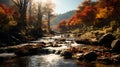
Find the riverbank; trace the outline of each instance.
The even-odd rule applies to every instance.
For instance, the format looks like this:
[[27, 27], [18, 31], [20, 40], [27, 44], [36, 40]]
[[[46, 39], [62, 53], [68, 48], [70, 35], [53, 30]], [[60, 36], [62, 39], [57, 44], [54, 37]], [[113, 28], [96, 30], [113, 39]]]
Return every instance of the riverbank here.
[[[28, 43], [22, 44], [15, 46], [6, 47], [0, 48], [0, 52], [1, 54], [8, 53], [12, 53], [16, 56], [14, 56], [7, 58], [9, 56], [5, 57], [4, 55], [2, 56], [0, 56], [0, 58], [3, 62], [7, 60], [8, 59], [8, 60], [18, 57], [31, 56], [38, 55], [42, 55], [46, 54], [44, 55], [54, 54], [58, 55], [64, 58], [64, 59], [68, 59], [75, 60], [80, 62], [84, 61], [85, 62], [94, 63], [92, 62], [96, 63], [100, 62], [98, 63], [109, 64], [107, 65], [112, 64], [120, 64], [119, 61], [120, 63], [120, 56], [118, 52], [111, 50], [114, 49], [114, 50], [117, 48], [109, 48], [103, 45], [106, 45], [104, 44], [100, 44], [99, 41], [96, 41], [96, 42], [92, 40], [83, 39], [81, 40], [82, 39], [77, 39], [71, 36], [72, 35], [65, 37], [67, 36], [62, 35], [58, 35], [58, 36], [47, 37], [43, 37], [35, 41], [32, 41]], [[105, 38], [105, 40], [101, 40], [103, 41], [106, 41], [106, 38], [108, 35], [112, 37], [112, 35], [110, 34], [106, 34], [107, 36], [103, 35]], [[96, 45], [94, 45], [93, 42], [96, 43], [98, 44]], [[104, 39], [103, 36], [102, 38]], [[107, 42], [102, 42], [105, 43]]]

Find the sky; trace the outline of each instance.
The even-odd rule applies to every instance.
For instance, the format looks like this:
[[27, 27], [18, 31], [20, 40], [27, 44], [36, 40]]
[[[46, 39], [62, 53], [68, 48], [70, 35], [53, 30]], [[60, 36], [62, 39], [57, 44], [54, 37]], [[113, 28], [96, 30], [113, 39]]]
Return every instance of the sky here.
[[84, 0], [53, 0], [53, 1], [56, 5], [55, 9], [55, 13], [60, 14], [67, 12], [71, 10], [73, 10], [77, 9], [78, 5]]
[[[54, 2], [56, 6], [55, 7], [55, 13], [58, 14], [62, 14], [71, 10], [73, 10], [77, 9], [78, 5], [84, 0], [53, 0], [53, 2]], [[11, 3], [7, 1], [10, 1], [8, 0], [0, 0], [0, 4], [5, 3], [8, 5]], [[39, 1], [37, 0], [32, 0], [35, 1]], [[45, 1], [46, 0], [44, 0], [44, 1]]]
[[7, 5], [8, 7], [11, 3], [10, 4], [10, 0], [0, 0], [0, 4], [4, 4], [3, 3]]

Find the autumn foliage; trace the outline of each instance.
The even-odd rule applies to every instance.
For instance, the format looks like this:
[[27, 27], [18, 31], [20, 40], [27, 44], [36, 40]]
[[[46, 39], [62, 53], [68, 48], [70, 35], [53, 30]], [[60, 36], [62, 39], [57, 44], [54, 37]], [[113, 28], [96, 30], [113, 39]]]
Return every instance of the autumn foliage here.
[[98, 24], [99, 26], [99, 24], [104, 25], [104, 23], [108, 23], [109, 25], [109, 22], [107, 21], [116, 20], [118, 21], [120, 17], [120, 12], [119, 14], [120, 8], [120, 0], [99, 0], [95, 2], [96, 1], [92, 2], [91, 0], [85, 0], [83, 3], [78, 6], [78, 10], [76, 10], [75, 14], [70, 18], [66, 20], [65, 19], [63, 24], [63, 20], [59, 23], [58, 28], [59, 29], [63, 30], [63, 29], [67, 28], [67, 30], [73, 30], [71, 29], [81, 28], [81, 26], [86, 25], [84, 26], [89, 26], [93, 25], [93, 26]]
[[14, 12], [14, 10], [9, 9], [5, 4], [1, 4], [0, 7], [0, 32], [4, 32], [9, 31], [10, 27], [12, 26], [16, 26], [17, 24], [18, 23], [14, 20], [13, 16]]
[[4, 10], [6, 14], [13, 15], [14, 14], [14, 10], [10, 9], [4, 4], [0, 4], [0, 7]]

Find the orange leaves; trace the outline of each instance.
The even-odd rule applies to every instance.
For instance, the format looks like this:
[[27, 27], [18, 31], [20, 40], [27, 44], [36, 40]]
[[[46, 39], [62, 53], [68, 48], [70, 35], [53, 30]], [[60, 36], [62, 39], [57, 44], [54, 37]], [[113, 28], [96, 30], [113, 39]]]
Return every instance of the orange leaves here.
[[111, 7], [110, 6], [108, 10], [108, 7], [104, 7], [106, 8], [100, 8], [98, 14], [97, 12], [96, 18], [104, 18], [104, 19], [111, 15], [113, 11], [113, 8]]
[[86, 6], [82, 12], [80, 14], [80, 18], [81, 18], [84, 23], [85, 21], [85, 24], [92, 24], [90, 22], [94, 21], [96, 14], [97, 11], [95, 7], [93, 6]]
[[0, 7], [0, 11], [1, 13], [5, 13], [4, 9]]
[[5, 4], [1, 4], [0, 7], [4, 9], [3, 10], [5, 11], [5, 13], [9, 14], [9, 11]]
[[59, 23], [58, 28], [61, 28], [62, 30], [63, 26], [67, 28], [68, 29], [73, 29], [80, 26], [83, 22], [86, 24], [92, 24], [89, 22], [94, 21], [96, 15], [96, 11], [97, 11], [95, 7], [91, 6], [85, 6], [85, 7], [82, 11], [78, 11], [78, 9], [73, 16], [69, 19], [67, 20], [63, 20]]
[[4, 4], [0, 4], [0, 9], [3, 9], [3, 13], [4, 12], [9, 15], [13, 15], [14, 11], [15, 10], [10, 9]]
[[86, 26], [93, 25], [94, 25], [99, 22], [104, 25], [105, 24], [101, 23], [102, 20], [104, 23], [103, 19], [106, 20], [112, 20], [110, 19], [114, 20], [112, 19], [116, 20], [114, 19], [119, 19], [120, 15], [119, 10], [120, 12], [120, 0], [98, 0], [97, 2], [93, 2], [90, 0], [85, 0], [83, 3], [78, 6], [78, 8], [73, 16], [69, 19], [65, 21], [64, 25], [66, 28], [71, 29], [81, 26], [81, 24], [85, 24]]
[[59, 22], [57, 29], [61, 32], [66, 31], [67, 27], [66, 26], [66, 20], [63, 20]]

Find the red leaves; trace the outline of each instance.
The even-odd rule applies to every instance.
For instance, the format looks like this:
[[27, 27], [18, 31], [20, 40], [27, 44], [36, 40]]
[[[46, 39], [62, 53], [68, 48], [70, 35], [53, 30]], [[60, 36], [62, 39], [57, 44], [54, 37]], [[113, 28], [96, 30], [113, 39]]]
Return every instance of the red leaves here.
[[105, 19], [109, 19], [108, 18], [114, 19], [118, 18], [119, 20], [120, 15], [119, 10], [120, 12], [120, 0], [98, 0], [97, 2], [93, 2], [90, 0], [85, 0], [83, 3], [78, 6], [78, 10], [76, 10], [75, 14], [70, 18], [63, 23], [63, 21], [62, 23], [62, 24], [60, 24], [59, 27], [63, 24], [64, 24], [65, 27], [69, 29], [74, 29], [72, 28], [78, 27], [82, 24], [91, 25], [95, 24], [95, 22], [100, 22], [95, 20], [103, 18]]
[[59, 22], [58, 28], [62, 27], [66, 25], [66, 20], [63, 20]]
[[84, 6], [86, 7], [82, 10], [84, 11], [81, 11], [79, 14], [78, 12], [79, 18], [80, 19], [84, 22], [88, 24], [90, 24], [90, 22], [94, 20], [96, 15], [97, 9], [93, 6]]
[[66, 20], [63, 20], [59, 22], [57, 29], [61, 32], [66, 31], [67, 27], [66, 26]]
[[0, 7], [4, 10], [6, 14], [13, 15], [14, 11], [15, 10], [10, 9], [4, 4], [0, 4]]
[[92, 24], [90, 22], [94, 21], [96, 14], [97, 9], [95, 7], [91, 6], [84, 6], [86, 7], [82, 10], [84, 11], [76, 11], [76, 12], [71, 18], [67, 20], [63, 20], [59, 23], [58, 28], [60, 29], [61, 27], [61, 29], [65, 28], [65, 27], [69, 29], [73, 29], [80, 26], [80, 23], [81, 25], [84, 21], [85, 24]]

